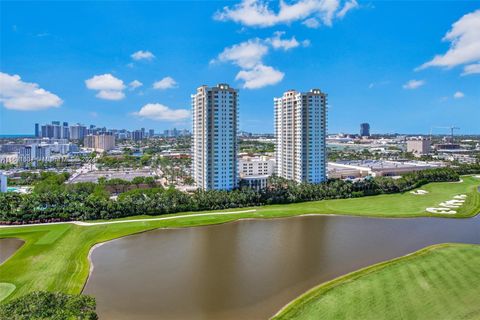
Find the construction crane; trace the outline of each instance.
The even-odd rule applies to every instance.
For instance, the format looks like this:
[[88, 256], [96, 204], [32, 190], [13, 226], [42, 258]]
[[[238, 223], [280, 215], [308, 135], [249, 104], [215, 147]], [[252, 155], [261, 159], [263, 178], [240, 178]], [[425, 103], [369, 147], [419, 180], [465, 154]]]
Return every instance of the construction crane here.
[[460, 130], [460, 128], [452, 125], [453, 126], [445, 127], [436, 127], [434, 128], [444, 129], [448, 129], [450, 130], [451, 142], [452, 144], [454, 140], [453, 141], [454, 134], [454, 130]]

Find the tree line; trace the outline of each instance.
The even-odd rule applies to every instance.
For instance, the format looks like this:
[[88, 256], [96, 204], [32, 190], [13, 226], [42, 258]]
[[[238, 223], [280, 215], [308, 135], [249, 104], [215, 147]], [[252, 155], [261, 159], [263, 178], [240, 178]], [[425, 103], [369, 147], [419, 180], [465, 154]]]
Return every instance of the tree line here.
[[431, 182], [459, 181], [459, 173], [480, 173], [480, 165], [476, 167], [466, 167], [461, 169], [447, 168], [430, 169], [406, 174], [397, 179], [386, 177], [367, 178], [363, 180], [354, 182], [336, 179], [332, 179], [320, 184], [297, 183], [277, 177], [270, 177], [267, 188], [259, 191], [249, 188], [240, 188], [232, 191], [198, 190], [192, 193], [187, 193], [171, 188], [153, 186], [149, 189], [134, 189], [122, 193], [114, 200], [103, 184], [91, 183], [63, 184], [65, 176], [56, 177], [49, 175], [47, 179], [37, 182], [31, 194], [22, 194], [9, 192], [0, 194], [0, 223], [11, 224], [76, 220], [109, 219], [138, 215], [157, 215], [180, 212], [223, 209], [274, 204], [283, 204], [310, 201], [359, 197], [363, 196], [404, 192]]

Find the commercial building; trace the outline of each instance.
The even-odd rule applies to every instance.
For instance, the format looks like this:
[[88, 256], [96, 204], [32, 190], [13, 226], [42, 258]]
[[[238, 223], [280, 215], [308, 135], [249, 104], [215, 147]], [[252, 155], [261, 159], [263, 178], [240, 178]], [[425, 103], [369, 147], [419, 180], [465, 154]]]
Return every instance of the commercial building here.
[[115, 148], [115, 138], [116, 137], [111, 134], [101, 134], [97, 135], [89, 135], [85, 136], [84, 141], [84, 146], [85, 148], [89, 148], [99, 152], [103, 152], [111, 150]]
[[281, 98], [274, 98], [275, 122], [275, 147], [276, 170], [277, 175], [281, 177], [299, 182], [320, 183], [326, 180], [326, 138], [327, 116], [326, 109], [327, 99], [327, 95], [318, 89], [313, 89], [308, 92], [302, 93], [292, 90], [285, 92]]
[[238, 100], [238, 91], [232, 88], [227, 84], [219, 84], [214, 87], [209, 87], [205, 85], [198, 88], [196, 93], [191, 96], [192, 100], [192, 115], [193, 121], [192, 144], [192, 176], [197, 186], [206, 190], [212, 189], [219, 190], [230, 190], [238, 187], [238, 167], [237, 162], [238, 144], [237, 140]]
[[340, 161], [328, 163], [328, 178], [359, 178], [369, 176], [377, 177], [378, 176], [399, 176], [407, 173], [440, 167], [444, 164], [437, 162], [410, 161], [406, 162], [397, 161], [375, 160], [353, 160], [351, 161]]
[[415, 138], [409, 138], [407, 141], [407, 152], [410, 152], [416, 155], [426, 155], [430, 153], [431, 144], [431, 140], [421, 137], [417, 137]]
[[268, 178], [275, 172], [275, 159], [271, 157], [264, 156], [252, 157], [248, 156], [240, 157], [239, 162], [238, 170], [240, 179], [240, 183], [255, 189], [261, 189], [266, 187]]
[[370, 127], [369, 123], [361, 123], [360, 126], [360, 136], [363, 137], [369, 137], [370, 135]]

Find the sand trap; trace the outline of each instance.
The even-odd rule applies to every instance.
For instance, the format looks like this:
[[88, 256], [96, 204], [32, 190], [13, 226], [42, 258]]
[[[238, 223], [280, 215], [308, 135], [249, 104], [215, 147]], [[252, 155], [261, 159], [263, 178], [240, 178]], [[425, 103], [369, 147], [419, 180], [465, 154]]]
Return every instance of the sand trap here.
[[445, 201], [439, 204], [439, 207], [436, 208], [432, 207], [426, 208], [426, 211], [431, 213], [442, 214], [455, 214], [457, 213], [454, 209], [461, 207], [464, 203], [467, 196], [468, 195], [462, 194], [452, 197], [455, 198], [451, 200]]
[[426, 211], [431, 213], [442, 214], [456, 214], [457, 212], [448, 208], [436, 208], [428, 207], [430, 208], [426, 208]]
[[423, 195], [428, 194], [428, 191], [424, 190], [417, 190], [409, 192], [415, 195]]
[[476, 175], [473, 177], [480, 179], [480, 175]]

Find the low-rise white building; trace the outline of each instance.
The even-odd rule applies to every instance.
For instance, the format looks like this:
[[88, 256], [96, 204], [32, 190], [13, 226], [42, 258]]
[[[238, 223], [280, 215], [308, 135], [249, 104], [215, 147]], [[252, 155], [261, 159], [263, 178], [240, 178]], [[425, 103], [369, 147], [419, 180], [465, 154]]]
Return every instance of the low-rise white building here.
[[244, 156], [239, 159], [239, 165], [238, 170], [241, 181], [242, 184], [251, 187], [255, 189], [260, 189], [265, 188], [267, 184], [267, 180], [275, 171], [275, 160], [273, 157], [261, 156], [252, 157], [250, 156]]

